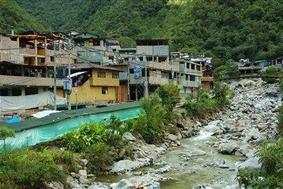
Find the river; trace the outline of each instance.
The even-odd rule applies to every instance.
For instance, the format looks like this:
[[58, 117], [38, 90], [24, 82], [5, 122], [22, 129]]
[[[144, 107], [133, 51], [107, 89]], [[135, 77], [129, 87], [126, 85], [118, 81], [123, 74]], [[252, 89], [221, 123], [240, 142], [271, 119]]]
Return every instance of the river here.
[[[152, 166], [117, 176], [107, 176], [96, 180], [108, 183], [116, 183], [123, 179], [130, 180], [130, 183], [144, 183], [144, 175], [149, 175], [150, 178], [158, 178], [152, 179], [151, 183], [156, 181], [160, 182], [160, 188], [165, 189], [189, 189], [193, 188], [234, 189], [239, 189], [236, 178], [238, 168], [246, 168], [244, 167], [257, 168], [261, 167], [256, 156], [254, 158], [254, 153], [257, 146], [262, 142], [276, 137], [277, 115], [278, 108], [281, 104], [281, 97], [279, 94], [277, 85], [267, 85], [261, 80], [243, 80], [231, 83], [230, 87], [235, 91], [235, 95], [227, 109], [219, 114], [217, 118], [201, 128], [198, 135], [193, 137], [180, 140], [181, 146], [175, 148], [167, 151], [154, 161]], [[124, 187], [113, 187], [119, 189]], [[147, 187], [151, 189], [155, 187]]]
[[[174, 150], [168, 152], [161, 157], [158, 161], [167, 162], [171, 169], [172, 170], [163, 175], [173, 179], [168, 181], [161, 183], [161, 189], [177, 189], [192, 188], [201, 185], [208, 185], [214, 188], [222, 188], [228, 185], [235, 185], [236, 171], [235, 163], [241, 159], [237, 156], [231, 155], [225, 155], [218, 153], [216, 149], [210, 146], [208, 142], [212, 142], [216, 140], [210, 131], [216, 125], [208, 125], [201, 129], [199, 135], [191, 138], [185, 139], [182, 142], [182, 146]], [[222, 168], [218, 167], [221, 166]]]

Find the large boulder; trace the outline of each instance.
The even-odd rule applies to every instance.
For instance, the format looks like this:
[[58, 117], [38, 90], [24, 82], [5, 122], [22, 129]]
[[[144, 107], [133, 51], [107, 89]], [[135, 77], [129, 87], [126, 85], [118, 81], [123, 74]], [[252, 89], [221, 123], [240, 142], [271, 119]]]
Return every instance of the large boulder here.
[[122, 138], [126, 141], [128, 141], [132, 142], [136, 141], [136, 138], [129, 132], [125, 132], [127, 133], [124, 133]]
[[110, 172], [115, 173], [123, 173], [125, 172], [134, 170], [150, 164], [150, 159], [139, 159], [135, 161], [129, 160], [121, 160], [113, 164], [111, 169]]
[[223, 154], [227, 154], [229, 155], [234, 153], [238, 147], [238, 145], [234, 143], [230, 142], [228, 143], [221, 143], [218, 148], [218, 152], [222, 153]]
[[167, 140], [168, 139], [173, 142], [176, 142], [178, 140], [178, 136], [172, 134], [168, 134], [167, 136]]
[[261, 167], [261, 164], [259, 162], [259, 158], [257, 157], [252, 157], [248, 158], [246, 161], [236, 164], [236, 165], [239, 171], [240, 170], [248, 168], [253, 169], [257, 169]]
[[85, 187], [80, 184], [79, 183], [77, 180], [70, 176], [68, 176], [67, 179], [67, 184], [68, 184], [70, 189], [85, 189]]

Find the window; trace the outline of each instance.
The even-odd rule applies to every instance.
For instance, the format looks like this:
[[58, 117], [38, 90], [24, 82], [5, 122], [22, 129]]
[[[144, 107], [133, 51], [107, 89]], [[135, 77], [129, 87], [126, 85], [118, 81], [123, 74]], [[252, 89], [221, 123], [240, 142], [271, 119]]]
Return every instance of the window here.
[[200, 66], [196, 66], [197, 71], [200, 71]]
[[186, 75], [186, 79], [188, 82], [189, 78], [189, 75]]
[[50, 56], [50, 62], [54, 62], [54, 56]]
[[134, 74], [134, 69], [131, 68], [129, 71], [130, 71], [130, 74]]
[[104, 72], [98, 72], [98, 78], [106, 78], [106, 73]]
[[192, 75], [190, 75], [190, 81], [196, 81], [196, 76]]
[[190, 68], [190, 64], [188, 63], [186, 63], [187, 70], [188, 69]]
[[119, 78], [119, 74], [117, 72], [113, 72], [112, 75], [113, 80], [114, 79], [118, 79]]
[[195, 70], [195, 64], [191, 64], [191, 69], [194, 70]]
[[108, 94], [108, 87], [102, 87], [102, 92], [101, 90], [102, 94]]

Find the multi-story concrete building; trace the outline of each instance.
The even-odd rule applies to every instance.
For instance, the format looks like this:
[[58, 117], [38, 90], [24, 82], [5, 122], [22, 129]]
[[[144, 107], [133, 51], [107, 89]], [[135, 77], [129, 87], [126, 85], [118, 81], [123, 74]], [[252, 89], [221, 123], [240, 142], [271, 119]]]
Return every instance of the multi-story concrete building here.
[[116, 62], [116, 55], [121, 48], [119, 42], [115, 40], [111, 39], [107, 39], [101, 38], [98, 36], [87, 33], [85, 33], [74, 36], [73, 39], [75, 43], [78, 47], [78, 63], [87, 63], [106, 64]]
[[21, 34], [13, 35], [6, 35], [0, 34], [0, 61], [4, 61], [13, 62], [18, 64], [35, 65], [44, 65], [58, 63], [56, 64], [61, 64], [76, 63], [77, 48], [70, 49], [68, 43], [62, 38], [58, 35], [54, 34], [42, 34], [31, 32]]
[[[120, 70], [115, 68], [105, 67], [99, 65], [93, 64], [74, 64], [71, 69], [74, 76], [72, 76], [73, 89], [70, 95], [70, 100], [71, 104], [99, 104], [103, 103], [103, 104], [111, 102], [113, 103], [119, 101], [118, 96], [118, 90], [120, 85], [119, 82], [119, 74]], [[64, 96], [64, 91], [60, 89], [58, 93], [60, 96]]]
[[[15, 35], [0, 35], [0, 95], [1, 99], [12, 99], [8, 97], [16, 97], [11, 100], [22, 104], [21, 109], [42, 107], [48, 102], [40, 104], [40, 98], [37, 103], [32, 104], [32, 99], [27, 107], [23, 104], [24, 100], [31, 95], [40, 95], [47, 93], [46, 99], [50, 99], [52, 95], [54, 87], [54, 64], [57, 68], [56, 81], [58, 99], [63, 99], [58, 96], [64, 97], [68, 94], [63, 91], [64, 82], [58, 78], [67, 79], [68, 75], [68, 63], [71, 68], [71, 73], [74, 88], [69, 96], [70, 104], [90, 104], [110, 102], [114, 102], [118, 101], [119, 73], [117, 69], [103, 67], [91, 64], [77, 64], [77, 47], [71, 44], [69, 38], [64, 35], [54, 34], [44, 34], [27, 33]], [[74, 72], [83, 72], [83, 74]], [[18, 109], [10, 109], [15, 111]]]

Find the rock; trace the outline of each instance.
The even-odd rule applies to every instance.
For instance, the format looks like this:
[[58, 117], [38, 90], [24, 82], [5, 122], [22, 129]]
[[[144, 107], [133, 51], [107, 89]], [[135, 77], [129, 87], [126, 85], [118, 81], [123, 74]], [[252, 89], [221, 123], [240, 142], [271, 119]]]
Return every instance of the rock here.
[[220, 168], [224, 169], [228, 169], [229, 167], [226, 163], [226, 161], [224, 160], [220, 160], [216, 162], [215, 165]]
[[227, 155], [233, 154], [238, 147], [236, 144], [229, 142], [231, 143], [221, 143], [219, 146], [218, 151], [223, 154], [229, 154]]
[[117, 183], [112, 184], [109, 186], [113, 189], [134, 189], [134, 185], [128, 180], [124, 179], [122, 180]]
[[112, 167], [110, 172], [115, 173], [123, 173], [129, 171], [131, 171], [150, 164], [150, 159], [139, 159], [135, 161], [127, 160], [121, 160], [117, 162], [114, 163]]
[[172, 134], [168, 134], [167, 136], [167, 140], [168, 139], [174, 142], [179, 139], [178, 138], [177, 136]]
[[238, 170], [241, 170], [247, 168], [253, 168], [251, 169], [255, 168], [256, 169], [261, 167], [261, 164], [259, 162], [259, 158], [257, 157], [251, 157], [249, 158], [245, 161], [241, 163], [239, 163], [236, 165], [238, 168]]
[[79, 182], [82, 184], [87, 184], [85, 185], [91, 184], [91, 181], [86, 177], [83, 176], [79, 178]]
[[244, 135], [245, 135], [244, 141], [249, 142], [251, 140], [262, 140], [261, 138], [263, 137], [257, 128], [251, 128], [249, 129], [244, 131]]
[[240, 86], [244, 88], [244, 87], [255, 86], [256, 84], [257, 83], [251, 80], [244, 79], [239, 82], [239, 86]]
[[135, 176], [128, 179], [124, 179], [116, 183], [111, 184], [110, 187], [113, 189], [133, 189], [137, 188], [150, 189], [160, 189], [160, 186], [159, 181], [165, 180], [165, 178], [161, 176], [154, 174], [147, 174], [143, 176]]
[[254, 150], [252, 148], [249, 144], [242, 144], [244, 145], [240, 145], [238, 150], [237, 151], [242, 155], [246, 157], [248, 157], [249, 153]]
[[79, 176], [83, 176], [87, 177], [87, 171], [85, 170], [79, 170]]
[[127, 133], [124, 133], [122, 138], [127, 141], [133, 142], [137, 140], [136, 139], [130, 132], [125, 132]]
[[88, 160], [86, 159], [80, 159], [80, 160], [85, 167], [88, 163]]
[[49, 182], [51, 183], [46, 183], [45, 185], [46, 189], [64, 189], [64, 184], [63, 184], [59, 182]]
[[66, 181], [69, 186], [70, 189], [85, 189], [85, 187], [79, 184], [78, 181], [70, 176], [68, 178], [67, 176], [67, 181]]
[[78, 179], [80, 176], [79, 174], [73, 172], [72, 171], [70, 175], [74, 178]]
[[164, 167], [157, 169], [153, 171], [154, 173], [159, 174], [167, 172], [171, 170], [171, 166], [169, 165], [165, 165]]
[[87, 188], [90, 189], [111, 189], [110, 186], [106, 185], [102, 183], [93, 183], [92, 185]]

